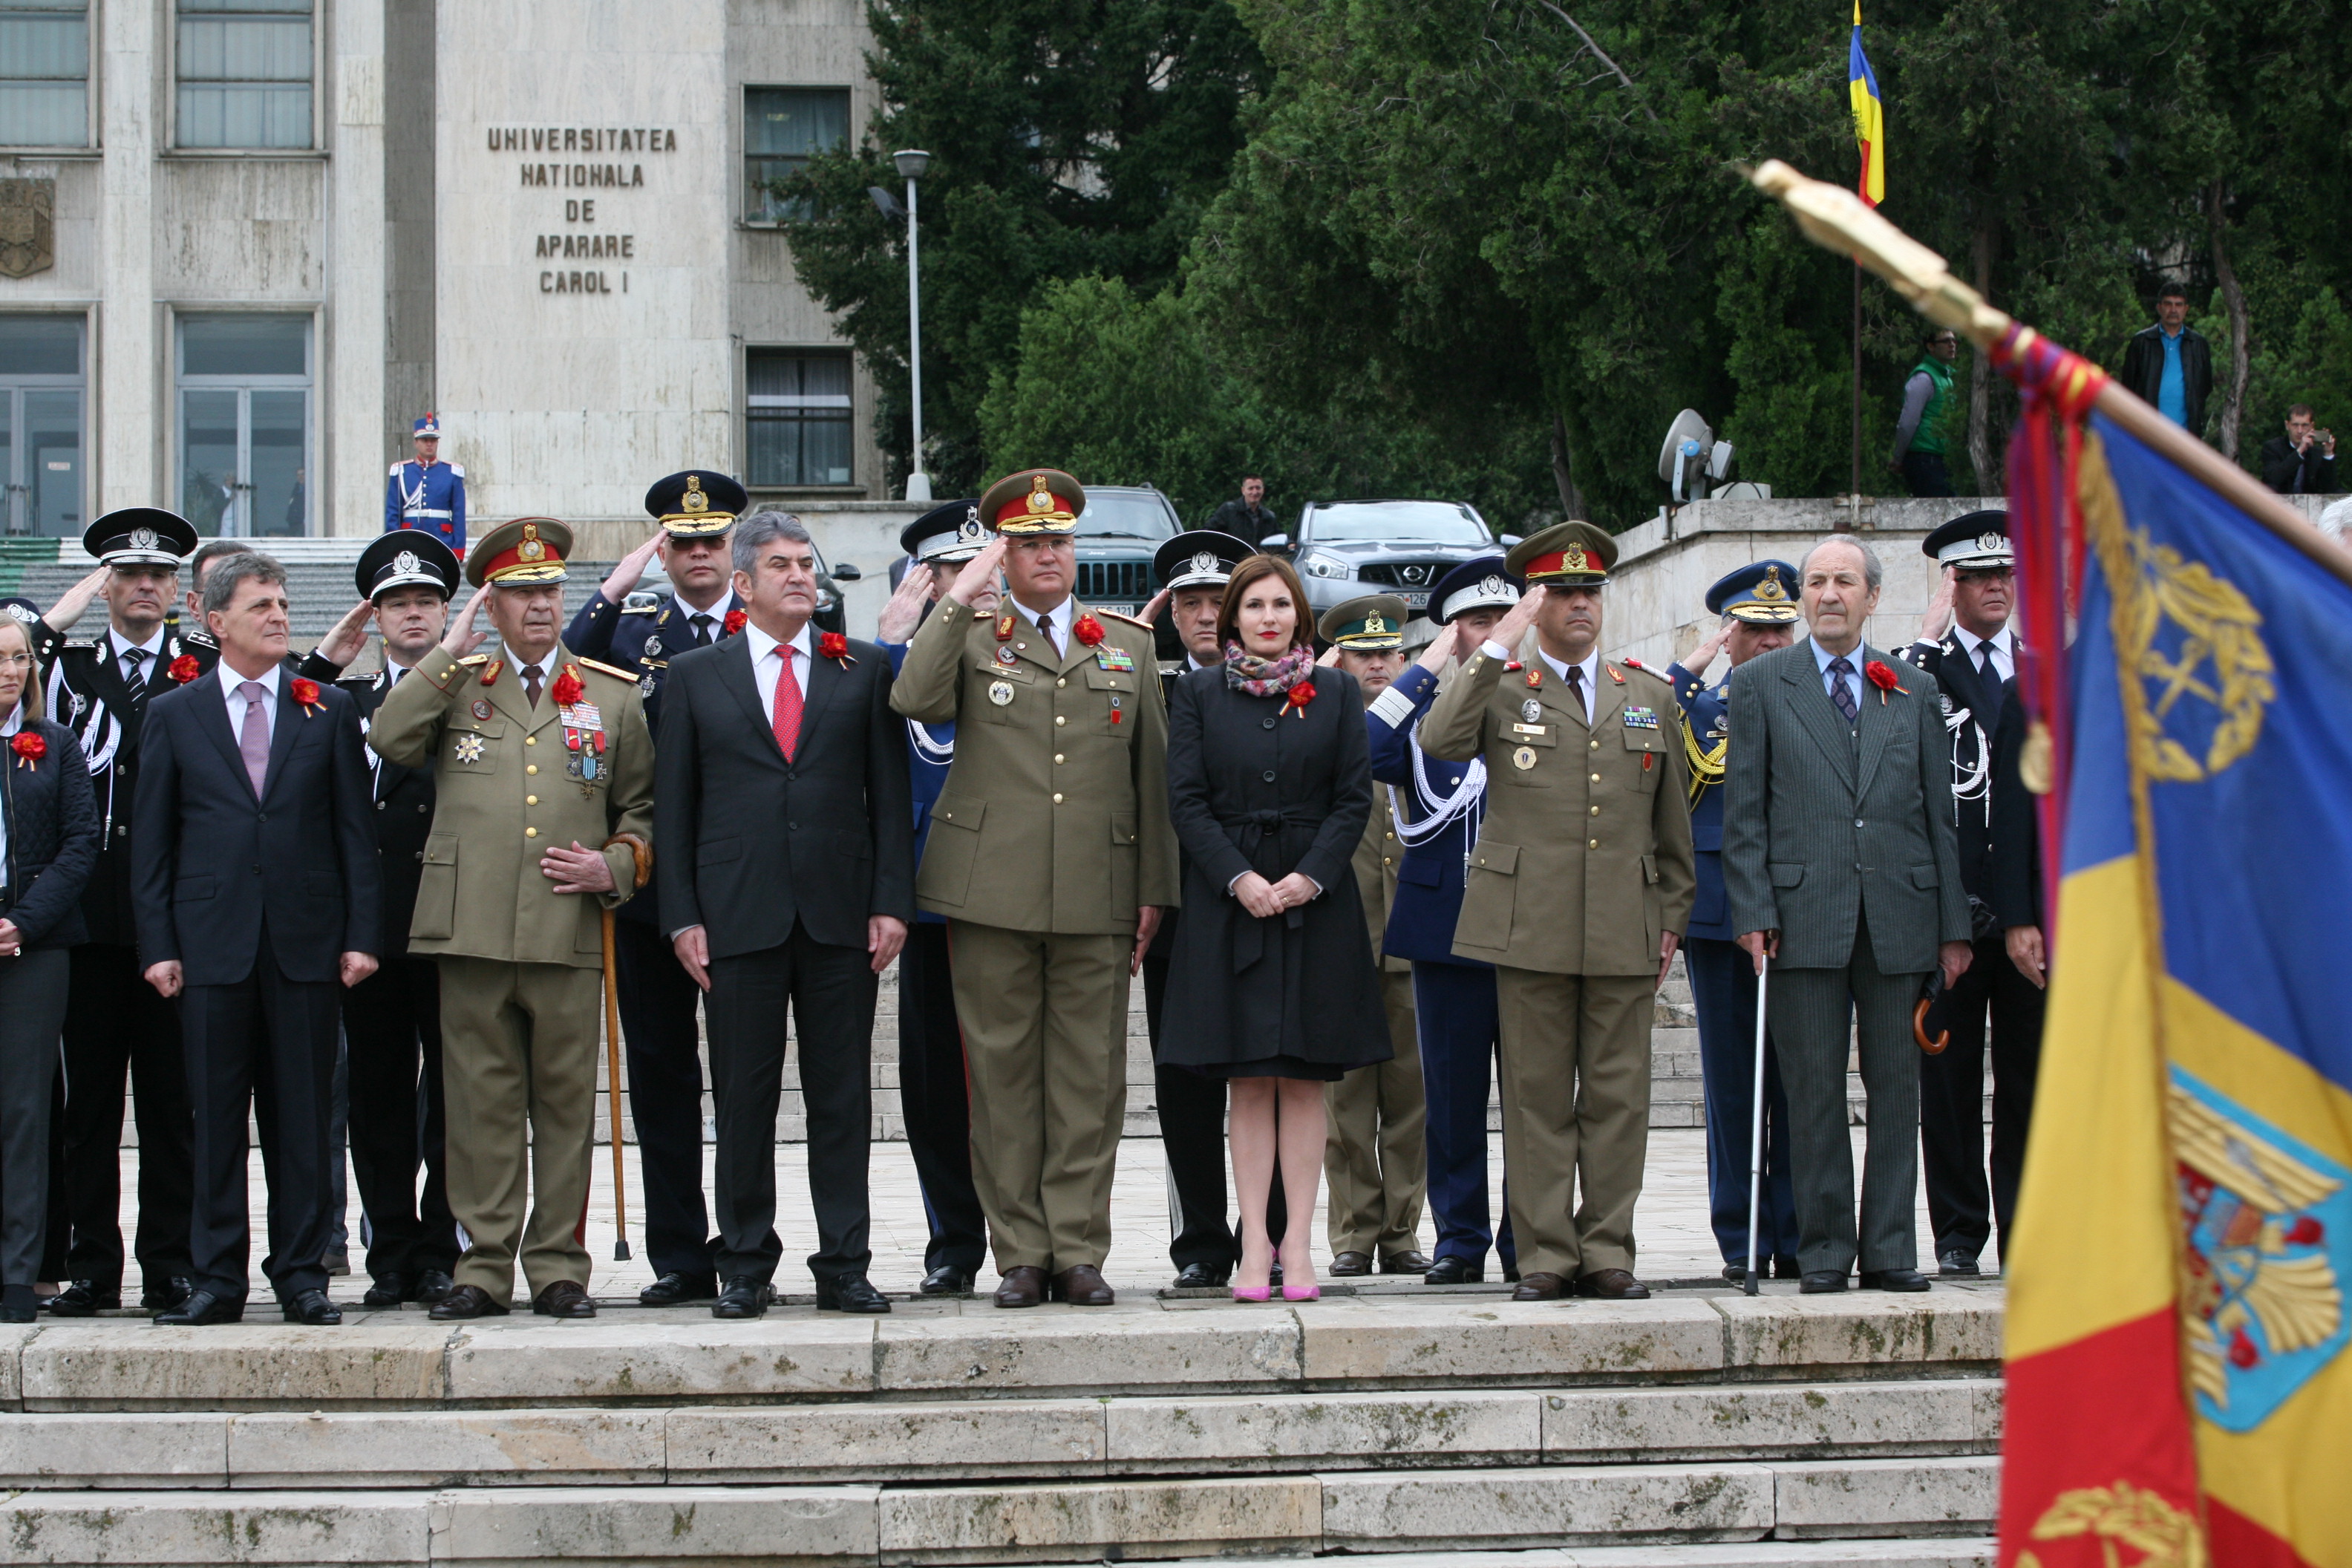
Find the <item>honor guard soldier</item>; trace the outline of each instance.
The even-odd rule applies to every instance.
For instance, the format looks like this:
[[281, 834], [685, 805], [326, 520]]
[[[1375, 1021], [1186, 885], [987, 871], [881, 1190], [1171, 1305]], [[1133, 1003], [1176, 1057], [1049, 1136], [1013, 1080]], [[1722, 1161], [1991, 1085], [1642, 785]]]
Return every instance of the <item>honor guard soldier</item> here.
[[[438, 962], [444, 1054], [449, 1205], [468, 1239], [450, 1293], [430, 1310], [440, 1321], [506, 1314], [519, 1261], [537, 1312], [560, 1318], [593, 1318], [589, 1256], [579, 1236], [589, 1191], [600, 1026], [601, 914], [639, 892], [649, 871], [654, 758], [635, 680], [628, 672], [577, 657], [558, 637], [571, 529], [554, 519], [520, 519], [495, 527], [467, 558], [466, 579], [478, 589], [446, 636], [387, 696], [372, 722], [368, 744], [389, 763], [436, 771], [436, 799], [410, 932], [409, 952]], [[477, 654], [476, 617], [488, 607], [503, 644], [497, 657]]]
[[1410, 962], [1426, 1105], [1425, 1142], [1429, 1200], [1438, 1231], [1434, 1260], [1425, 1265], [1425, 1284], [1482, 1283], [1488, 1247], [1496, 1249], [1507, 1282], [1518, 1279], [1515, 1242], [1507, 1213], [1489, 1230], [1486, 1110], [1499, 1037], [1493, 963], [1456, 954], [1454, 944], [1470, 850], [1486, 806], [1487, 774], [1485, 762], [1443, 763], [1423, 753], [1416, 731], [1446, 679], [1457, 679], [1462, 650], [1474, 650], [1519, 600], [1524, 585], [1498, 553], [1458, 563], [1433, 586], [1428, 617], [1444, 629], [1367, 709], [1373, 777], [1391, 805], [1391, 824], [1404, 850], [1381, 947], [1384, 957]]
[[414, 457], [389, 468], [385, 504], [384, 531], [415, 530], [429, 532], [461, 558], [466, 551], [466, 500], [463, 466], [437, 459], [441, 432], [436, 414], [428, 414], [415, 420], [413, 427]]
[[[703, 992], [681, 965], [657, 919], [657, 890], [650, 884], [616, 911], [615, 936], [619, 1011], [627, 1051], [628, 1089], [642, 1173], [645, 1247], [656, 1279], [639, 1294], [640, 1305], [666, 1306], [717, 1297], [714, 1247], [703, 1185], [702, 1071], [697, 1016]], [[731, 531], [749, 501], [742, 485], [722, 475], [698, 470], [670, 475], [649, 487], [644, 504], [658, 525], [652, 537], [625, 559], [570, 623], [564, 644], [584, 658], [599, 660], [635, 676], [649, 731], [658, 738], [660, 692], [672, 656], [737, 635], [745, 618], [732, 587]], [[634, 606], [632, 591], [656, 552], [674, 588], [667, 598]]]
[[[2019, 640], [2009, 624], [2015, 599], [2014, 559], [2004, 510], [1982, 510], [1961, 515], [1930, 532], [1921, 547], [1941, 567], [1943, 583], [1916, 642], [1896, 656], [1935, 678], [1950, 750], [1953, 812], [1958, 836], [1959, 866], [1973, 925], [1974, 959], [1945, 998], [1950, 1037], [1946, 1050], [1920, 1059], [1921, 1156], [1939, 1274], [1964, 1279], [1979, 1273], [1979, 1257], [1997, 1222], [2005, 1255], [2030, 1121], [2043, 1021], [2043, 992], [2009, 960], [1995, 889], [1995, 745], [2004, 714], [2015, 705]], [[1989, 1205], [1982, 1098], [1988, 1016], [1994, 1079]]]
[[[1327, 1130], [1324, 1168], [1330, 1190], [1327, 1218], [1333, 1276], [1369, 1276], [1376, 1265], [1388, 1273], [1424, 1273], [1433, 1264], [1419, 1249], [1418, 1227], [1426, 1194], [1425, 1093], [1418, 1045], [1410, 963], [1382, 950], [1402, 859], [1387, 789], [1374, 785], [1371, 816], [1351, 859], [1373, 952], [1380, 962], [1381, 992], [1392, 1056], [1387, 1062], [1353, 1068], [1325, 1088]], [[1410, 612], [1403, 600], [1391, 594], [1349, 600], [1324, 613], [1317, 631], [1336, 651], [1338, 667], [1358, 681], [1368, 709], [1403, 667], [1403, 632]]]
[[[62, 1291], [43, 1304], [53, 1317], [86, 1316], [120, 1306], [124, 1260], [120, 1222], [121, 1138], [127, 1068], [138, 1128], [138, 1221], [133, 1247], [142, 1275], [142, 1305], [163, 1310], [182, 1305], [191, 1289], [192, 1124], [177, 1010], [142, 979], [132, 910], [131, 825], [140, 737], [149, 700], [211, 671], [218, 657], [209, 639], [199, 648], [171, 626], [181, 563], [198, 542], [191, 523], [162, 509], [134, 508], [110, 512], [89, 526], [82, 543], [101, 563], [31, 628], [49, 715], [76, 731], [88, 761], [102, 831], [101, 852], [80, 900], [90, 940], [72, 949], [68, 1000], [62, 1035], [66, 1107], [52, 1133], [60, 1145], [63, 1233], [51, 1235], [50, 1256], [63, 1255]], [[67, 634], [96, 597], [104, 598], [109, 623], [95, 637], [68, 639]]]
[[1601, 659], [1601, 595], [1617, 551], [1607, 533], [1585, 521], [1568, 521], [1525, 539], [1506, 560], [1532, 586], [1436, 701], [1423, 727], [1423, 747], [1435, 759], [1486, 761], [1490, 781], [1486, 815], [1474, 847], [1454, 951], [1496, 964], [1506, 1176], [1522, 1277], [1514, 1300], [1552, 1300], [1570, 1293], [1615, 1299], [1647, 1296], [1634, 1274], [1633, 1212], [1641, 1189], [1648, 1124], [1654, 999], [1692, 908], [1695, 886], [1685, 762], [1670, 685], [1631, 661]]
[[[1706, 606], [1721, 623], [1684, 664], [1669, 665], [1667, 674], [1681, 709], [1697, 891], [1682, 948], [1696, 1011], [1705, 1098], [1706, 1163], [1711, 1225], [1730, 1280], [1744, 1280], [1747, 1263], [1757, 987], [1754, 965], [1736, 943], [1722, 872], [1723, 784], [1729, 742], [1727, 728], [1729, 669], [1792, 641], [1800, 616], [1797, 568], [1787, 562], [1768, 559], [1741, 566], [1718, 580], [1706, 595]], [[1787, 1107], [1777, 1062], [1767, 1037], [1764, 1174], [1759, 1202], [1758, 1267], [1780, 1279], [1798, 1278], [1798, 1235], [1790, 1173]], [[1703, 677], [1726, 650], [1730, 659], [1724, 680], [1710, 688]]]
[[[1181, 910], [1171, 908], [1165, 914], [1142, 965], [1148, 1027], [1155, 1056], [1155, 1093], [1166, 1168], [1173, 1205], [1171, 1254], [1178, 1289], [1225, 1286], [1240, 1256], [1240, 1238], [1226, 1218], [1226, 1114], [1228, 1092], [1226, 1079], [1157, 1061], [1170, 974]], [[1154, 571], [1182, 649], [1177, 659], [1160, 667], [1161, 701], [1167, 702], [1178, 679], [1191, 670], [1223, 662], [1215, 631], [1226, 585], [1234, 566], [1255, 552], [1252, 544], [1226, 532], [1205, 530], [1179, 533], [1155, 551]], [[1269, 1234], [1277, 1239], [1286, 1229], [1287, 1215], [1278, 1164], [1272, 1176], [1267, 1206]]]
[[[433, 771], [390, 763], [369, 752], [383, 906], [379, 969], [343, 994], [341, 1011], [346, 1045], [351, 1162], [369, 1228], [367, 1307], [439, 1301], [451, 1289], [458, 1240], [446, 1196], [445, 1106], [437, 964], [431, 959], [406, 951], [436, 802]], [[457, 556], [433, 534], [407, 529], [381, 536], [362, 552], [354, 573], [362, 601], [300, 664], [302, 676], [334, 681], [356, 699], [364, 731], [392, 690], [441, 640], [462, 570]], [[383, 667], [371, 674], [342, 674], [362, 648], [371, 620], [381, 630]]]
[[[892, 696], [898, 712], [925, 722], [958, 721], [957, 752], [936, 808], [917, 888], [919, 907], [947, 916], [956, 957], [954, 983], [971, 1080], [974, 1181], [991, 1226], [1003, 1307], [1031, 1307], [1052, 1293], [1076, 1305], [1108, 1305], [1116, 1298], [1099, 1272], [1110, 1241], [1109, 1197], [1126, 1100], [1126, 1016], [1129, 978], [1177, 892], [1174, 832], [1168, 815], [1167, 731], [1148, 626], [1082, 605], [1073, 595], [1076, 563], [1072, 538], [1085, 493], [1068, 474], [1034, 468], [1003, 479], [982, 497], [982, 518], [998, 531], [913, 641]], [[1011, 592], [994, 615], [968, 613], [971, 595], [1003, 564]]]
[[[969, 1103], [962, 1040], [956, 1016], [947, 921], [937, 912], [919, 910], [898, 961], [898, 1075], [903, 1119], [929, 1231], [920, 1292], [930, 1296], [970, 1292], [987, 1255], [985, 1218], [972, 1178]], [[903, 666], [913, 632], [929, 615], [957, 613], [954, 605], [940, 609], [941, 598], [991, 539], [975, 498], [943, 502], [906, 525], [899, 541], [909, 563], [880, 616], [877, 640], [891, 659], [894, 676]], [[956, 725], [906, 720], [914, 818], [914, 853], [919, 867], [936, 804], [954, 758]], [[998, 595], [992, 582], [973, 588], [972, 608], [994, 615]]]

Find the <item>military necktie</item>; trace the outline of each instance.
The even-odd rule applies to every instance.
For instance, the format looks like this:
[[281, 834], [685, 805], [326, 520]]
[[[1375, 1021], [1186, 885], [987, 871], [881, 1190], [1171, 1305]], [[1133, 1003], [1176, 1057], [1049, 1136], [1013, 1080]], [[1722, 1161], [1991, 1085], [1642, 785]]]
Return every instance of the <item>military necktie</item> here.
[[1573, 664], [1567, 667], [1564, 677], [1572, 707], [1580, 715], [1585, 717], [1589, 725], [1591, 721], [1591, 714], [1585, 700], [1581, 666]]
[[698, 613], [689, 617], [696, 647], [709, 646], [711, 640], [710, 631], [713, 616], [704, 613]]
[[523, 667], [518, 671], [524, 686], [529, 705], [535, 709], [541, 696], [542, 670], [540, 666], [535, 664]]
[[1979, 644], [1979, 651], [1980, 662], [1979, 671], [1985, 688], [1984, 711], [1982, 718], [1983, 727], [1989, 734], [1998, 724], [2004, 699], [2002, 682], [1995, 662], [1992, 644], [1989, 641]]
[[1859, 713], [1858, 697], [1852, 686], [1853, 666], [1847, 658], [1842, 656], [1832, 659], [1827, 668], [1832, 677], [1832, 698], [1838, 710], [1849, 724], [1855, 723]]

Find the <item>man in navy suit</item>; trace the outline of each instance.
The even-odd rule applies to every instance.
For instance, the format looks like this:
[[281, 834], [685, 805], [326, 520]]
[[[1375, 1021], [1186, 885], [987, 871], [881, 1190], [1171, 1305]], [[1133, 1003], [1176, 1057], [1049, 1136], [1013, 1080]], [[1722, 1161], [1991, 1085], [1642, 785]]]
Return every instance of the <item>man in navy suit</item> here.
[[284, 568], [266, 555], [240, 554], [219, 561], [206, 576], [205, 622], [223, 650], [215, 673], [153, 699], [148, 710], [135, 810], [133, 904], [144, 978], [163, 996], [178, 996], [193, 1117], [192, 1295], [154, 1321], [162, 1325], [231, 1322], [241, 1319], [247, 1286], [247, 1114], [252, 1105], [269, 1184], [268, 1275], [288, 1321], [324, 1326], [341, 1321], [327, 1296], [323, 1255], [331, 1223], [330, 1121], [340, 991], [375, 973], [383, 917], [369, 768], [362, 745], [359, 709], [348, 692], [296, 675], [285, 666], [289, 622]]
[[1444, 628], [1422, 654], [1367, 710], [1373, 777], [1396, 797], [1395, 829], [1406, 847], [1382, 948], [1385, 955], [1411, 960], [1426, 1099], [1427, 1199], [1437, 1227], [1436, 1253], [1424, 1280], [1432, 1285], [1480, 1282], [1490, 1245], [1500, 1258], [1507, 1281], [1518, 1279], [1507, 1210], [1497, 1231], [1489, 1230], [1486, 1107], [1500, 1026], [1493, 966], [1454, 955], [1453, 945], [1464, 892], [1465, 858], [1485, 811], [1485, 764], [1439, 762], [1423, 755], [1414, 731], [1436, 696], [1457, 646], [1475, 649], [1517, 601], [1522, 588], [1498, 553], [1458, 564], [1431, 589], [1428, 618]]
[[[1691, 821], [1698, 886], [1683, 950], [1697, 1016], [1704, 1088], [1710, 1218], [1729, 1279], [1745, 1280], [1747, 1261], [1757, 981], [1752, 964], [1736, 943], [1722, 874], [1723, 782], [1728, 748], [1728, 668], [1724, 681], [1709, 689], [1703, 679], [1719, 655], [1728, 650], [1730, 669], [1793, 640], [1799, 616], [1796, 567], [1786, 562], [1767, 559], [1738, 568], [1714, 584], [1706, 596], [1706, 609], [1723, 618], [1717, 631], [1666, 672], [1682, 710], [1686, 760], [1691, 766]], [[1757, 1243], [1759, 1274], [1798, 1278], [1798, 1235], [1790, 1166], [1786, 1100], [1768, 1036], [1766, 1046], [1766, 1143]]]

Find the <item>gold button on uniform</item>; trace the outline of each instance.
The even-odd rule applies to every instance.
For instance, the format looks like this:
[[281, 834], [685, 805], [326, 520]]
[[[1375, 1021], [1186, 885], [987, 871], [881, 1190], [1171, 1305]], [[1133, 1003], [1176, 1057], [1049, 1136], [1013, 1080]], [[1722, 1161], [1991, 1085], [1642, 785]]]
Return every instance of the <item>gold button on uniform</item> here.
[[1597, 783], [1601, 782], [1601, 776], [1597, 772], [1590, 775], [1591, 782]]
[[[527, 746], [536, 746], [536, 736], [525, 736], [525, 742]], [[1597, 741], [1595, 744], [1597, 747]]]
[[1057, 715], [1055, 720], [1055, 722], [1057, 727], [1064, 726], [1067, 721], [1065, 716]]
[[1055, 793], [1052, 796], [1052, 800], [1054, 804], [1062, 804], [1064, 796], [1059, 793]]
[[1598, 839], [1592, 839], [1588, 841], [1588, 848], [1592, 849], [1598, 849]]
[[526, 771], [527, 774], [535, 775], [538, 770], [536, 764], [527, 764]]
[[526, 828], [526, 838], [535, 838], [538, 834], [537, 827], [533, 826]]
[[1597, 804], [1590, 807], [1590, 815], [1596, 816], [1600, 814], [1601, 808]]
[[1056, 679], [1056, 689], [1062, 689], [1066, 687], [1066, 679]]
[[1590, 749], [1598, 750], [1600, 746], [1600, 742], [1596, 739], [1590, 741]]
[[1062, 764], [1065, 761], [1065, 755], [1062, 753], [1055, 753], [1054, 758], [1055, 764]]
[[538, 803], [538, 797], [534, 795], [530, 795], [526, 796], [526, 805], [536, 805]]

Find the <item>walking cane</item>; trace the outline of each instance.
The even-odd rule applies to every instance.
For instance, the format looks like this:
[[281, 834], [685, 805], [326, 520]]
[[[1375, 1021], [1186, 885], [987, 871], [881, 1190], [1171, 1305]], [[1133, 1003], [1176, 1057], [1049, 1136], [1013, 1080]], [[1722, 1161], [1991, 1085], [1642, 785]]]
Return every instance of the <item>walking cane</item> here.
[[1768, 955], [1763, 968], [1759, 970], [1752, 1093], [1750, 1186], [1748, 1211], [1748, 1247], [1744, 1291], [1750, 1296], [1759, 1295], [1759, 1235], [1765, 1099], [1766, 1003], [1769, 960]]
[[614, 1168], [614, 1198], [616, 1232], [615, 1260], [629, 1260], [632, 1255], [626, 1237], [621, 1100], [620, 1026], [618, 1018], [614, 914], [610, 908], [601, 910], [602, 945], [606, 1031], [610, 1132]]

